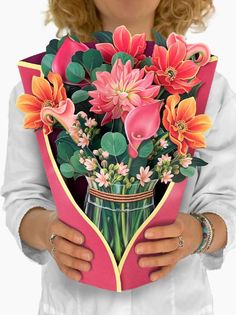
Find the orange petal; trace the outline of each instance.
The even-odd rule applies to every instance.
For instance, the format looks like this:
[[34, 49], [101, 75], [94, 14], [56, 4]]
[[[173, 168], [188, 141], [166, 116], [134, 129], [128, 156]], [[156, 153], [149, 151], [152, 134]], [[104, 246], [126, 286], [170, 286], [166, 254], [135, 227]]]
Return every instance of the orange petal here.
[[188, 129], [192, 132], [203, 132], [207, 130], [212, 126], [212, 122], [211, 118], [207, 115], [203, 114], [199, 114], [201, 115], [198, 115], [192, 119], [187, 123], [188, 127]]
[[181, 98], [180, 99], [180, 95], [176, 94], [172, 95], [167, 98], [167, 105], [170, 109], [171, 113], [172, 116], [174, 121], [176, 121], [176, 110], [175, 108], [176, 106], [179, 102]]
[[177, 112], [176, 120], [178, 121], [183, 120], [183, 121], [187, 121], [194, 117], [196, 113], [196, 102], [193, 96], [189, 98], [185, 99], [180, 102], [178, 107]]
[[193, 148], [195, 147], [196, 148], [204, 147], [206, 146], [205, 139], [204, 135], [201, 133], [197, 133], [185, 132], [185, 138], [188, 143], [189, 146]]
[[22, 95], [21, 95], [17, 98], [16, 107], [20, 109], [22, 111], [26, 113], [33, 113], [40, 112], [42, 105], [42, 104], [35, 96], [28, 94], [24, 94]]
[[40, 118], [40, 114], [38, 113], [31, 113], [27, 114], [24, 120], [24, 128], [36, 129], [42, 127], [43, 124]]
[[35, 96], [40, 100], [43, 102], [47, 100], [49, 100], [53, 101], [52, 89], [49, 82], [45, 79], [41, 77], [33, 76], [32, 83], [32, 91]]
[[48, 76], [48, 80], [52, 83], [53, 87], [53, 98], [57, 104], [61, 101], [66, 99], [67, 98], [66, 94], [66, 90], [65, 90], [61, 76], [59, 74], [51, 72], [49, 72]]

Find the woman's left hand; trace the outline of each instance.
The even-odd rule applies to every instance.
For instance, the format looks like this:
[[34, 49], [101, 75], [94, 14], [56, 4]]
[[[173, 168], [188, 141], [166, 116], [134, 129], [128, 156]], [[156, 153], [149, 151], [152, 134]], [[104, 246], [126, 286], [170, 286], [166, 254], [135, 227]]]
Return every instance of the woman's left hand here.
[[[164, 226], [157, 226], [147, 229], [144, 234], [146, 239], [151, 241], [142, 242], [136, 245], [135, 250], [137, 254], [142, 256], [139, 260], [140, 267], [161, 267], [159, 270], [155, 271], [150, 274], [150, 280], [153, 281], [160, 279], [173, 269], [179, 260], [193, 253], [199, 246], [202, 240], [202, 231], [201, 224], [194, 217], [189, 214], [183, 213], [179, 213], [176, 220], [173, 224]], [[179, 235], [184, 239], [184, 246], [179, 248]], [[151, 236], [146, 236], [147, 232], [151, 232]], [[136, 250], [142, 248], [142, 252]], [[150, 255], [145, 257], [145, 254]]]

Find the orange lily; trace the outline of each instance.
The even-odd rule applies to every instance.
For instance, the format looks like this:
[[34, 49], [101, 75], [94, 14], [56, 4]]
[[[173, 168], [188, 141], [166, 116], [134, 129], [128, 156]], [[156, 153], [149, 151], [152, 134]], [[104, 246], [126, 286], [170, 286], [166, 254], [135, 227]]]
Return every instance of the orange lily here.
[[162, 121], [165, 128], [169, 133], [170, 140], [177, 145], [178, 149], [178, 153], [185, 155], [187, 153], [188, 147], [195, 148], [202, 148], [206, 147], [205, 138], [202, 133], [208, 130], [212, 126], [212, 122], [209, 116], [205, 114], [196, 115], [196, 102], [193, 96], [184, 100], [180, 101], [181, 99], [177, 93], [168, 97], [166, 103]]
[[60, 102], [67, 99], [66, 93], [61, 76], [58, 74], [50, 72], [47, 80], [41, 77], [34, 76], [32, 79], [32, 94], [26, 94], [20, 95], [17, 99], [16, 107], [22, 111], [26, 114], [24, 122], [24, 128], [30, 128], [37, 129], [43, 127], [45, 133], [48, 134], [52, 131], [52, 126], [44, 124], [41, 119], [40, 115], [41, 111], [44, 107], [58, 107]]

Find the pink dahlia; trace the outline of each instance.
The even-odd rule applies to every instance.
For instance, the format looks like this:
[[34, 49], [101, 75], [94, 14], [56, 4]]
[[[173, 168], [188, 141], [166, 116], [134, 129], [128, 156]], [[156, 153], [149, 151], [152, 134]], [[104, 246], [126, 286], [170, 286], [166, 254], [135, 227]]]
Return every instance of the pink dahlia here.
[[127, 114], [136, 107], [153, 103], [154, 98], [157, 96], [160, 90], [160, 86], [152, 85], [154, 73], [149, 71], [146, 75], [144, 69], [132, 69], [131, 62], [129, 59], [125, 64], [125, 66], [119, 58], [115, 62], [111, 72], [103, 71], [96, 73], [97, 79], [92, 83], [96, 86], [96, 90], [89, 91], [88, 93], [93, 99], [89, 101], [93, 106], [90, 111], [100, 114], [105, 114], [103, 119], [101, 125], [108, 123], [113, 119], [121, 118], [124, 123]]
[[115, 53], [120, 52], [124, 52], [134, 57], [134, 63], [136, 64], [139, 60], [143, 60], [146, 56], [144, 54], [146, 47], [146, 33], [139, 34], [135, 34], [132, 38], [131, 34], [125, 26], [121, 25], [116, 28], [113, 33], [113, 44], [109, 43], [99, 43], [95, 45], [97, 50], [99, 50], [103, 57], [106, 63], [111, 63], [112, 58]]

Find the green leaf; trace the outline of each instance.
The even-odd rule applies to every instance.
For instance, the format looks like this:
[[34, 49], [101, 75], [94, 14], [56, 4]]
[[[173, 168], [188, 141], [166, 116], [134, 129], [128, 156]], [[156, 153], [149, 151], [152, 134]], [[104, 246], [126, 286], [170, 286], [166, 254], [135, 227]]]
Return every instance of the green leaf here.
[[97, 80], [96, 73], [96, 72], [100, 71], [104, 71], [111, 72], [111, 65], [105, 64], [103, 64], [99, 67], [97, 67], [93, 69], [90, 76], [91, 80], [92, 81], [93, 81]]
[[96, 39], [99, 44], [99, 42], [102, 43], [109, 43], [113, 44], [113, 33], [108, 31], [100, 31], [98, 32], [94, 32], [90, 34]]
[[87, 85], [88, 86], [84, 86], [82, 89], [82, 90], [87, 91], [97, 90], [95, 89], [97, 88], [93, 85]]
[[80, 43], [81, 42], [79, 38], [77, 36], [73, 35], [69, 35], [69, 37], [75, 41]]
[[82, 64], [83, 64], [82, 57], [84, 53], [83, 51], [79, 51], [75, 53], [72, 57], [72, 62], [76, 62]]
[[180, 167], [180, 173], [185, 176], [188, 177], [192, 177], [195, 173], [195, 167], [190, 166], [186, 168]]
[[199, 90], [203, 84], [202, 82], [193, 87], [189, 93], [185, 93], [181, 95], [181, 100], [183, 100], [187, 98], [194, 97], [195, 99], [197, 95]]
[[74, 150], [70, 143], [64, 142], [61, 142], [57, 143], [57, 151], [59, 158], [63, 160], [65, 162], [69, 162], [71, 157], [74, 153]]
[[95, 49], [91, 48], [85, 52], [84, 53], [82, 56], [83, 63], [85, 67], [88, 71], [90, 73], [94, 68], [99, 67], [103, 64], [103, 59], [101, 54], [100, 51], [99, 51]]
[[58, 50], [58, 41], [59, 43], [58, 39], [52, 39], [49, 43], [46, 48], [46, 52], [47, 54], [51, 54], [56, 55], [56, 54]]
[[85, 77], [85, 71], [81, 64], [75, 62], [71, 62], [67, 67], [66, 72], [66, 76], [69, 81], [73, 83], [78, 83], [82, 81]]
[[108, 133], [104, 134], [101, 140], [101, 146], [104, 151], [108, 151], [109, 153], [110, 154], [114, 156], [118, 156], [124, 153], [127, 148], [127, 145], [125, 137], [124, 138], [123, 134], [116, 132], [114, 133], [110, 132], [106, 132]]
[[58, 45], [58, 51], [62, 45], [63, 44], [65, 40], [68, 35], [66, 35], [62, 37], [58, 42], [57, 47]]
[[122, 63], [125, 65], [128, 60], [130, 60], [131, 61], [132, 69], [134, 65], [134, 58], [130, 55], [124, 52], [117, 52], [117, 53], [113, 55], [111, 63], [113, 68], [115, 62], [117, 59], [121, 59]]
[[72, 100], [74, 104], [76, 104], [81, 102], [87, 100], [89, 96], [87, 91], [83, 90], [79, 90], [75, 92], [74, 92], [72, 96]]
[[172, 178], [173, 182], [178, 183], [184, 180], [186, 177], [180, 173], [177, 175], [176, 175]]
[[146, 158], [142, 158], [136, 157], [138, 158], [133, 159], [131, 165], [129, 174], [130, 176], [134, 176], [136, 177], [137, 173], [138, 175], [140, 171], [140, 167], [143, 166], [145, 168], [147, 164], [147, 160]]
[[145, 65], [150, 66], [152, 65], [152, 61], [151, 57], [146, 57], [145, 59], [141, 61], [140, 66], [140, 68], [143, 68]]
[[72, 178], [74, 175], [74, 168], [68, 163], [64, 163], [60, 165], [60, 170], [63, 176], [67, 178]]
[[142, 158], [147, 158], [152, 152], [154, 147], [153, 144], [152, 140], [148, 139], [150, 140], [143, 141], [138, 150], [138, 156]]
[[48, 74], [51, 70], [53, 61], [55, 57], [55, 55], [53, 54], [47, 54], [42, 58], [41, 65], [44, 76], [45, 74], [46, 78]]
[[88, 172], [85, 167], [86, 166], [82, 165], [79, 161], [79, 157], [78, 154], [74, 154], [70, 159], [70, 162], [76, 172], [82, 175], [86, 174]]
[[208, 163], [201, 159], [196, 157], [193, 157], [192, 160], [192, 164], [190, 165], [195, 166], [204, 166], [208, 165]]
[[155, 42], [158, 46], [162, 46], [166, 48], [167, 48], [167, 46], [166, 39], [158, 32], [153, 29], [152, 28], [152, 32], [155, 38]]

